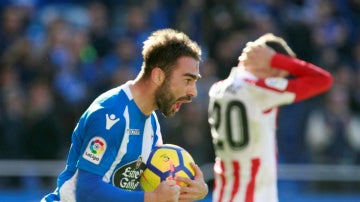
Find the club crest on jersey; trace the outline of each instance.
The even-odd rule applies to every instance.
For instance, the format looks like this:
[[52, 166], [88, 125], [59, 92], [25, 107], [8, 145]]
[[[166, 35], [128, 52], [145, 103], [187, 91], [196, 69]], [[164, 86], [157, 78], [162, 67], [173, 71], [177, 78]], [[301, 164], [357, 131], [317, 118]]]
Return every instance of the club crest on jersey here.
[[93, 137], [89, 142], [87, 147], [83, 154], [83, 158], [97, 165], [99, 164], [106, 150], [107, 146], [106, 141], [101, 137]]
[[135, 190], [139, 187], [140, 182], [139, 182], [141, 174], [142, 174], [146, 167], [145, 163], [143, 161], [141, 156], [139, 156], [138, 159], [120, 167], [114, 173], [112, 181], [114, 186], [124, 189], [131, 190]]
[[285, 90], [288, 84], [288, 80], [284, 78], [266, 78], [265, 80], [265, 84], [268, 86], [278, 90]]

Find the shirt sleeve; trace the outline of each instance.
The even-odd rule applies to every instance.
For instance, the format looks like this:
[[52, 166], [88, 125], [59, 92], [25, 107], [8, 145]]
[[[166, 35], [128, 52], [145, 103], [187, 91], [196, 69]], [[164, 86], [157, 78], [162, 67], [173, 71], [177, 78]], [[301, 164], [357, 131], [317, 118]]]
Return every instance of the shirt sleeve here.
[[126, 198], [126, 201], [140, 202], [144, 202], [144, 192], [140, 191], [131, 191], [118, 188], [102, 181], [102, 177], [99, 175], [91, 173], [81, 169], [79, 169], [78, 174], [76, 186], [76, 200], [79, 201], [95, 202], [102, 201], [122, 201]]
[[[295, 78], [289, 78], [286, 86], [284, 89], [284, 91], [290, 92], [295, 94], [295, 98], [294, 102], [301, 101], [322, 93], [326, 91], [331, 87], [333, 80], [332, 75], [327, 71], [315, 65], [296, 58], [286, 56], [282, 54], [276, 53], [270, 62], [272, 67], [288, 71]], [[266, 86], [266, 79], [261, 81]]]
[[[82, 129], [82, 146], [80, 151], [80, 155], [78, 161], [77, 167], [84, 170], [100, 175], [104, 175], [108, 171], [112, 164], [117, 154], [118, 148], [124, 133], [124, 120], [121, 116], [117, 114], [113, 114], [109, 113], [106, 109], [100, 109], [94, 110], [86, 116], [86, 121], [81, 125]], [[106, 128], [109, 124], [109, 123], [113, 123], [111, 130], [107, 130]], [[112, 115], [116, 118], [110, 122], [108, 117]]]

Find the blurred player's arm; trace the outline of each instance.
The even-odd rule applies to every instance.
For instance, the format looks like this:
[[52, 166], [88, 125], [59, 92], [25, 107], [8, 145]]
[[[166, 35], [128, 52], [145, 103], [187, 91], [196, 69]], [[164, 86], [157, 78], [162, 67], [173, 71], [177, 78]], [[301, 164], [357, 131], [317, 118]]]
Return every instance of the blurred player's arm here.
[[295, 101], [300, 101], [314, 96], [322, 93], [326, 91], [331, 87], [333, 82], [333, 78], [331, 74], [327, 71], [315, 65], [297, 58], [290, 57], [282, 54], [276, 53], [272, 58], [271, 63], [271, 67], [278, 68], [284, 70], [288, 72], [296, 78], [290, 79], [287, 87], [284, 91], [290, 91], [296, 93]]
[[[332, 75], [327, 71], [313, 64], [300, 59], [284, 55], [276, 52], [271, 48], [265, 45], [250, 44], [244, 49], [243, 53], [239, 58], [242, 63], [249, 66], [258, 68], [260, 71], [264, 71], [267, 66], [273, 68], [281, 70], [290, 74], [296, 78], [288, 79], [288, 83], [284, 91], [293, 92], [296, 96], [294, 101], [300, 101], [314, 96], [322, 93], [326, 91], [331, 87], [333, 80]], [[266, 79], [261, 79], [256, 83], [261, 86], [266, 86]]]

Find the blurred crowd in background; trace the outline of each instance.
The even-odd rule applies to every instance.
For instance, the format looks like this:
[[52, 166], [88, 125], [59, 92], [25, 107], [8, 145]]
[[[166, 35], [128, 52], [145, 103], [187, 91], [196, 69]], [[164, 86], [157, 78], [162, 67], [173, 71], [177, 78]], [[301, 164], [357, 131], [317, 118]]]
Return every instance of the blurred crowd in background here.
[[[247, 42], [255, 39], [264, 33], [271, 32], [284, 38], [300, 58], [311, 62], [331, 72], [335, 80], [333, 87], [329, 92], [310, 100], [282, 108], [280, 112], [278, 131], [279, 163], [298, 163], [360, 165], [360, 1], [354, 0], [155, 0], [105, 0], [101, 1], [79, 0], [2, 0], [0, 7], [0, 159], [36, 159], [65, 160], [70, 145], [72, 132], [78, 119], [93, 99], [101, 93], [130, 79], [134, 79], [142, 65], [141, 44], [155, 29], [171, 27], [185, 32], [202, 47], [203, 55], [200, 70], [202, 77], [198, 82], [198, 96], [192, 104], [186, 105], [172, 118], [166, 119], [159, 113], [164, 141], [180, 145], [189, 151], [199, 165], [214, 162], [214, 156], [207, 118], [208, 91], [211, 84], [226, 77], [232, 67], [237, 65], [237, 59]], [[21, 186], [21, 182], [11, 180], [2, 182], [3, 186]]]

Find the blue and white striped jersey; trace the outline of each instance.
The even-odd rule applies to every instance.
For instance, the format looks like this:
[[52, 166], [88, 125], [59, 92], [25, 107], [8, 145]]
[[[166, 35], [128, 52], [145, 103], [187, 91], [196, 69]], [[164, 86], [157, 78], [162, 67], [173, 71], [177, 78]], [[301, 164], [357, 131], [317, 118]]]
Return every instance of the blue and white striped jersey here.
[[102, 180], [107, 183], [120, 188], [130, 190], [139, 190], [139, 180], [140, 176], [143, 171], [150, 152], [155, 145], [160, 145], [163, 143], [158, 120], [155, 111], [150, 116], [146, 116], [140, 111], [133, 98], [129, 86], [132, 82], [130, 81], [120, 86], [112, 89], [99, 96], [89, 107], [81, 117], [72, 135], [72, 143], [68, 157], [66, 168], [58, 177], [58, 187], [55, 192], [45, 196], [44, 200], [49, 201], [75, 201], [77, 170], [80, 169], [102, 176]]

